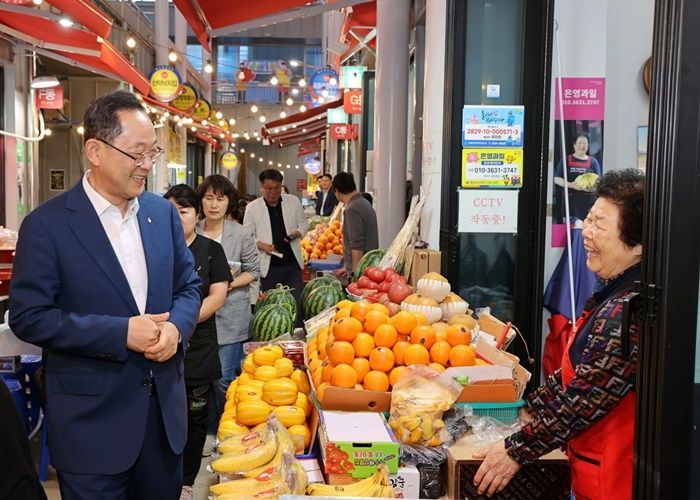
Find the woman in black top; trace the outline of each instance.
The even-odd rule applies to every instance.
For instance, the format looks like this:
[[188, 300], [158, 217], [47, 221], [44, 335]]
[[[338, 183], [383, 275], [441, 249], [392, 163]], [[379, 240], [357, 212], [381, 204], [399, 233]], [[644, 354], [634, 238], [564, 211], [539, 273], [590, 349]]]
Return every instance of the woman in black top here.
[[228, 286], [232, 278], [228, 262], [220, 243], [194, 233], [200, 207], [199, 198], [189, 186], [180, 183], [172, 188], [163, 196], [175, 205], [178, 210], [183, 226], [185, 240], [194, 257], [196, 270], [202, 282], [201, 287], [203, 299], [197, 327], [186, 347], [184, 364], [185, 368], [184, 372], [188, 405], [188, 435], [183, 457], [183, 488], [181, 498], [193, 498], [192, 486], [201, 464], [201, 456], [206, 438], [207, 416], [207, 405], [210, 397], [213, 393], [213, 385], [221, 376], [221, 368], [219, 360], [216, 327], [214, 313], [225, 304]]

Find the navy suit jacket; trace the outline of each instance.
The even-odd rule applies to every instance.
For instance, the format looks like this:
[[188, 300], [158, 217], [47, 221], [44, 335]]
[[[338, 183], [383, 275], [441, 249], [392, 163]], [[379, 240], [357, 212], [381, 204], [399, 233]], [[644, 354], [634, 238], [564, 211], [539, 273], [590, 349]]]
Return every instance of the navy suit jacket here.
[[88, 474], [113, 474], [125, 471], [135, 463], [143, 443], [149, 405], [149, 389], [143, 382], [153, 373], [167, 437], [174, 454], [180, 454], [185, 446], [187, 412], [183, 368], [184, 348], [195, 328], [201, 303], [200, 282], [194, 270], [193, 258], [185, 243], [180, 219], [174, 207], [166, 200], [146, 191], [139, 198], [138, 220], [148, 271], [147, 313], [170, 312], [169, 320], [177, 327], [182, 337], [182, 343], [173, 357], [164, 363], [153, 362], [126, 347], [129, 318], [140, 314], [125, 276], [94, 208], [79, 181], [70, 191], [43, 204], [25, 218], [20, 228], [10, 292], [10, 326], [18, 338], [44, 348], [46, 357], [46, 381], [49, 446], [53, 465], [59, 470]]
[[327, 198], [324, 206], [321, 205], [323, 197], [323, 192], [320, 190], [316, 192], [315, 214], [325, 216], [330, 216], [333, 210], [338, 203], [338, 201], [334, 193], [334, 189], [330, 188], [327, 194]]

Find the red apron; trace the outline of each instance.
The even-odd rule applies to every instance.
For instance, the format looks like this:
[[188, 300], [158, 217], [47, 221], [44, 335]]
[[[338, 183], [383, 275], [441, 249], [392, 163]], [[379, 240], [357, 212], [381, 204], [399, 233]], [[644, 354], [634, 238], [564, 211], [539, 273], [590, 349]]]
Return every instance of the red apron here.
[[[584, 432], [570, 440], [566, 451], [571, 463], [573, 493], [576, 500], [627, 500], [632, 498], [634, 438], [635, 424], [635, 392], [629, 392], [614, 409]], [[562, 385], [565, 389], [576, 375], [569, 354], [569, 350], [579, 332], [591, 316], [591, 311], [585, 311], [576, 323], [573, 334], [570, 338], [563, 357], [561, 369]]]

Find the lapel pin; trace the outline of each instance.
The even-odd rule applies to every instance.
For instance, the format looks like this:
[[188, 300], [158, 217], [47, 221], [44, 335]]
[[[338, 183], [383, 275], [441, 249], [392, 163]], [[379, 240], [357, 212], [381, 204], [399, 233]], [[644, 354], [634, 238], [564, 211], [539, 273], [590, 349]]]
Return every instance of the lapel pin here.
[[150, 217], [147, 217], [147, 222], [149, 223], [153, 222], [152, 221]]

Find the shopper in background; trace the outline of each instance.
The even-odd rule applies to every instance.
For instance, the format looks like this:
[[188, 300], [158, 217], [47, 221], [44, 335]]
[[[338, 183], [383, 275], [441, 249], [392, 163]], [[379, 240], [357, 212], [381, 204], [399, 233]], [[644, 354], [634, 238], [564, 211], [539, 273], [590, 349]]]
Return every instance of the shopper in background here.
[[222, 375], [217, 386], [217, 403], [218, 415], [223, 411], [226, 390], [231, 382], [241, 371], [241, 364], [243, 357], [243, 343], [250, 338], [251, 309], [250, 304], [250, 285], [257, 282], [260, 272], [260, 264], [252, 230], [228, 218], [238, 205], [238, 195], [232, 183], [223, 175], [210, 175], [197, 187], [197, 194], [201, 201], [201, 214], [202, 218], [195, 231], [221, 244], [233, 274], [233, 281], [229, 283], [225, 305], [217, 311], [215, 319], [221, 365]]
[[288, 187], [286, 185], [282, 185], [282, 193], [285, 194], [290, 194], [289, 191]]
[[231, 273], [224, 251], [220, 244], [208, 238], [196, 234], [195, 230], [200, 209], [200, 201], [193, 189], [184, 184], [179, 184], [168, 190], [164, 197], [174, 204], [178, 211], [183, 227], [186, 243], [194, 258], [196, 271], [201, 281], [200, 289], [203, 299], [196, 328], [185, 349], [184, 373], [187, 398], [187, 440], [183, 455], [183, 485], [180, 498], [189, 500], [193, 498], [193, 485], [201, 464], [202, 453], [206, 439], [208, 408], [209, 403], [214, 401], [213, 383], [221, 379], [221, 367], [218, 354], [217, 332], [214, 314], [224, 305], [229, 284], [232, 280]]
[[357, 190], [353, 175], [347, 172], [340, 172], [333, 178], [332, 185], [338, 200], [345, 204], [343, 219], [343, 242], [344, 264], [343, 268], [335, 272], [336, 276], [343, 277], [347, 276], [351, 278], [364, 254], [378, 247], [378, 234], [376, 213], [370, 202]]
[[562, 361], [562, 367], [547, 379], [546, 383], [527, 398], [526, 425], [518, 432], [476, 454], [475, 458], [485, 458], [474, 479], [481, 495], [486, 491], [490, 495], [502, 490], [523, 464], [530, 463], [556, 448], [565, 447], [571, 463], [573, 496], [584, 499], [632, 499], [637, 347], [639, 325], [633, 317], [628, 331], [623, 331], [623, 302], [633, 289], [634, 282], [639, 280], [642, 254], [642, 228], [645, 178], [639, 170], [611, 171], [600, 178], [597, 187], [597, 199], [584, 222], [583, 236], [588, 268], [600, 278], [600, 288], [589, 300], [575, 327]]
[[316, 193], [316, 198], [315, 211], [316, 215], [329, 216], [337, 204], [338, 201], [332, 188], [332, 176], [326, 173], [321, 175], [317, 178], [319, 189]]
[[200, 281], [194, 270], [194, 259], [185, 244], [181, 222], [175, 207], [162, 197], [143, 191], [148, 175], [163, 151], [157, 146], [155, 130], [140, 101], [129, 91], [116, 91], [94, 99], [84, 115], [84, 151], [91, 168], [71, 190], [44, 203], [29, 214], [21, 224], [11, 285], [10, 327], [20, 339], [44, 348], [46, 368], [48, 443], [63, 499], [110, 498], [149, 498], [178, 499], [182, 484], [182, 454], [187, 437], [187, 408], [183, 370], [184, 349], [195, 328], [201, 304]]
[[251, 202], [247, 206], [243, 223], [253, 230], [260, 258], [261, 290], [264, 292], [279, 283], [289, 286], [298, 304], [303, 286], [301, 271], [304, 265], [301, 251], [300, 238], [307, 232], [308, 224], [300, 202], [297, 196], [282, 194], [283, 175], [277, 170], [268, 168], [259, 174], [260, 185], [262, 196]]
[[0, 498], [7, 500], [43, 500], [47, 498], [39, 479], [34, 465], [26, 428], [10, 391], [4, 382], [0, 379], [0, 444], [0, 471]]

